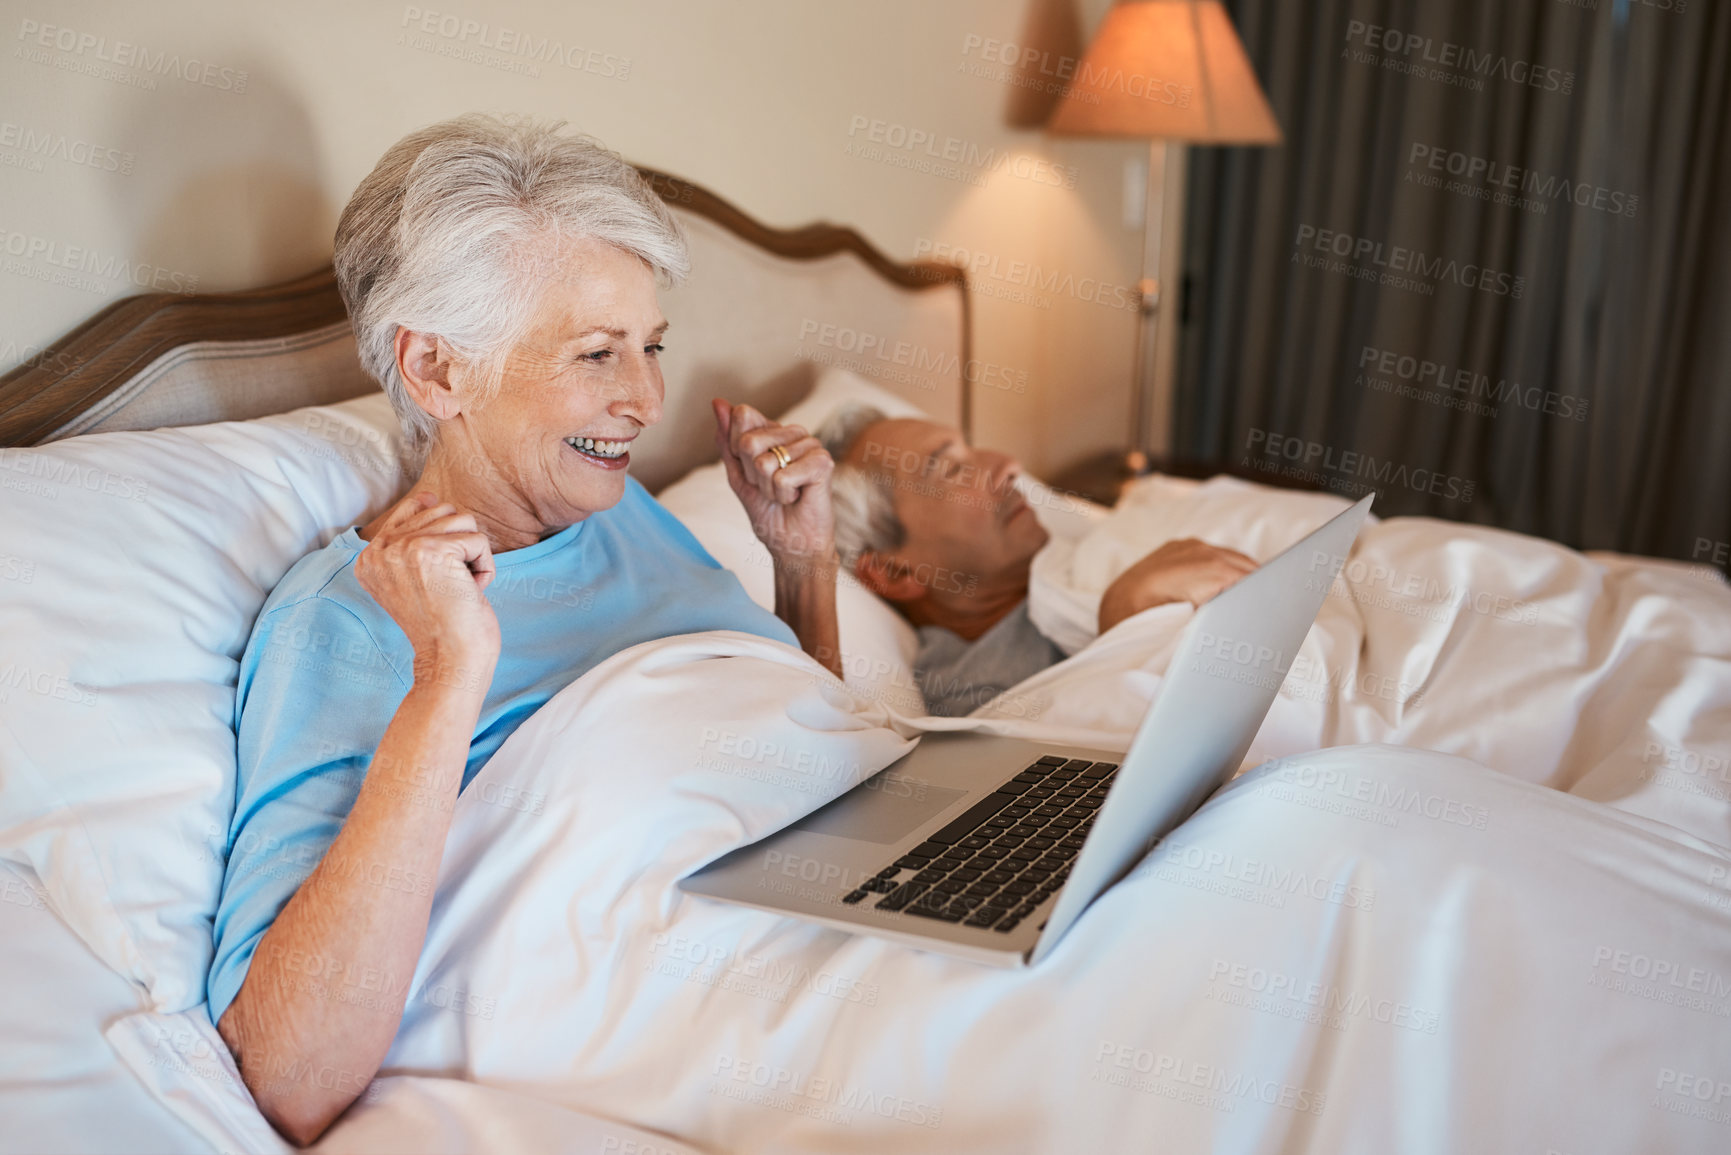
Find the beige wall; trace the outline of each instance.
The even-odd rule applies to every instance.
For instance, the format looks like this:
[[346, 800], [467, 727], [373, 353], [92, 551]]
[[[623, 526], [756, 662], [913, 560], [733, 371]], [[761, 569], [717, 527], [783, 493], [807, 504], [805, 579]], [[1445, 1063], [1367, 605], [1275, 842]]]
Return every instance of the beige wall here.
[[[1128, 286], [1135, 285], [1139, 231], [1122, 223], [1123, 164], [1143, 151], [1136, 145], [1055, 139], [1006, 125], [1017, 89], [985, 55], [986, 41], [1017, 41], [1032, 18], [1066, 10], [1068, 0], [693, 0], [659, 3], [589, 0], [437, 0], [415, 5], [375, 0], [162, 0], [148, 4], [94, 0], [2, 0], [0, 13], [0, 370], [26, 359], [110, 300], [152, 287], [218, 290], [262, 285], [312, 270], [328, 259], [334, 221], [349, 192], [388, 144], [410, 129], [468, 109], [564, 117], [635, 160], [690, 178], [772, 224], [849, 223], [896, 259], [966, 250], [976, 258], [975, 353], [991, 386], [977, 391], [979, 440], [1014, 450], [1045, 473], [1121, 440], [1134, 341]], [[565, 48], [563, 61], [477, 49], [505, 29]], [[918, 171], [902, 162], [929, 157], [903, 140], [922, 132], [958, 159], [951, 172]], [[1091, 33], [1106, 2], [1081, 4], [1081, 29]], [[1051, 289], [1028, 286], [1035, 265]]]

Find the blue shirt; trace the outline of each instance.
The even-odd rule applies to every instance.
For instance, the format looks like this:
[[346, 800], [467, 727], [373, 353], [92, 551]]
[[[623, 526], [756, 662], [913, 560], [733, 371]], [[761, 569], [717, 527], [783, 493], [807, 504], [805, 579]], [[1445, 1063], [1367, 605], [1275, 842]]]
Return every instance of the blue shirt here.
[[[354, 577], [354, 562], [365, 544], [352, 527], [293, 566], [266, 601], [241, 660], [236, 696], [237, 803], [229, 834], [227, 869], [213, 927], [215, 955], [207, 986], [211, 1019], [219, 1021], [242, 985], [259, 940], [324, 855], [356, 800], [373, 753], [411, 684], [413, 651], [404, 633]], [[516, 728], [554, 694], [606, 658], [641, 641], [706, 630], [735, 630], [798, 645], [790, 627], [754, 602], [683, 526], [631, 478], [619, 503], [524, 548], [495, 555], [496, 576], [485, 592], [500, 624], [501, 650], [463, 771], [463, 788]], [[386, 876], [376, 882], [426, 893], [434, 880]], [[426, 782], [428, 798], [449, 799], [449, 783]]]

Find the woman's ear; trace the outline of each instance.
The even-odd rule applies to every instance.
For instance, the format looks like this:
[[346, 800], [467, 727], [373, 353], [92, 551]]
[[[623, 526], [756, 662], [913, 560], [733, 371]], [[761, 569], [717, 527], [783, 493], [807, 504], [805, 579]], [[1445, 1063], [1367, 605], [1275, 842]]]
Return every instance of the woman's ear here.
[[921, 584], [917, 581], [908, 566], [897, 560], [868, 550], [860, 553], [854, 565], [855, 575], [864, 587], [893, 604], [916, 600], [925, 592]]
[[399, 326], [395, 346], [397, 366], [410, 396], [431, 416], [441, 422], [450, 420], [460, 413], [462, 406], [452, 376], [453, 359], [448, 348], [436, 335], [413, 331]]

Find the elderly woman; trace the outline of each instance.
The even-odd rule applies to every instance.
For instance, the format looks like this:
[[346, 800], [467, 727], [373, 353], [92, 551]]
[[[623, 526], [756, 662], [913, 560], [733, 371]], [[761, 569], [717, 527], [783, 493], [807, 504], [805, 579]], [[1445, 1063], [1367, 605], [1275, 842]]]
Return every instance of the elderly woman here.
[[210, 1011], [264, 1114], [294, 1142], [308, 1144], [365, 1088], [392, 1043], [426, 932], [435, 881], [456, 797], [517, 726], [563, 687], [617, 651], [648, 640], [706, 629], [740, 630], [798, 645], [831, 664], [837, 655], [828, 454], [804, 430], [772, 424], [747, 407], [716, 402], [717, 438], [732, 484], [776, 563], [776, 615], [765, 612], [627, 472], [633, 440], [662, 416], [661, 340], [668, 327], [657, 302], [657, 282], [683, 276], [688, 258], [674, 218], [629, 165], [590, 140], [543, 126], [468, 116], [417, 132], [392, 146], [356, 191], [338, 223], [334, 261], [365, 369], [383, 386], [424, 464], [408, 495], [370, 524], [346, 531], [292, 568], [268, 599], [241, 662], [237, 693], [238, 793], [208, 986]]

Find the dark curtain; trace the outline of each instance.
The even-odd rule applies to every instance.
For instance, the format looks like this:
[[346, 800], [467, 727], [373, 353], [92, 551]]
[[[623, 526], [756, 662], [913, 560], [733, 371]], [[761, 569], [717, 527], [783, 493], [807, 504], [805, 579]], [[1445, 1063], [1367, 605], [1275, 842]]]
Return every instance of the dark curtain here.
[[[1491, 524], [1589, 547], [1724, 563], [1731, 521], [1731, 3], [1715, 0], [1227, 0], [1286, 138], [1279, 149], [1192, 149], [1183, 326], [1174, 417], [1176, 459], [1247, 465], [1272, 477], [1282, 469], [1347, 493], [1376, 488], [1378, 514], [1421, 514]], [[1315, 251], [1322, 229], [1334, 232], [1328, 253]]]

